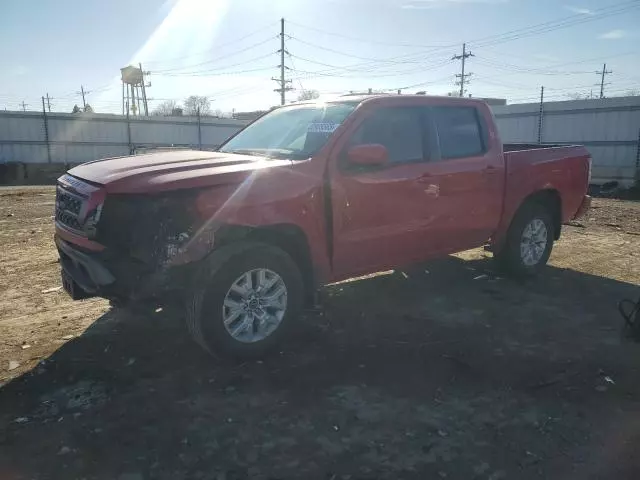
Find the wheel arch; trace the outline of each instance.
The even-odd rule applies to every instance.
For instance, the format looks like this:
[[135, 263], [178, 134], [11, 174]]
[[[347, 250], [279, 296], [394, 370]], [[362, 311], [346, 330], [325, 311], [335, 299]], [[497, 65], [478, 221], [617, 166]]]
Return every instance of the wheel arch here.
[[305, 300], [312, 301], [317, 284], [308, 238], [303, 230], [298, 225], [286, 223], [281, 223], [258, 227], [235, 225], [226, 225], [221, 227], [216, 234], [214, 250], [238, 242], [255, 242], [274, 246], [289, 254], [300, 270], [304, 282]]
[[514, 215], [514, 218], [525, 205], [532, 203], [536, 203], [545, 207], [549, 212], [552, 218], [554, 230], [554, 239], [558, 240], [560, 237], [562, 225], [562, 199], [558, 190], [551, 188], [536, 191], [525, 198]]

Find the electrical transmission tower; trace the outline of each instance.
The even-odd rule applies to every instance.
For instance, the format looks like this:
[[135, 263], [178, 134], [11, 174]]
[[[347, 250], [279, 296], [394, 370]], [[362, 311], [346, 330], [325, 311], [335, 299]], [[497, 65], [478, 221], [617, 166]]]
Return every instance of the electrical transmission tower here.
[[461, 73], [454, 75], [460, 80], [455, 83], [460, 86], [459, 96], [463, 97], [465, 93], [465, 85], [469, 83], [469, 78], [473, 73], [465, 73], [465, 60], [470, 57], [475, 56], [469, 51], [468, 53], [466, 50], [466, 44], [463, 42], [462, 55], [454, 55], [451, 60], [461, 60]]
[[272, 80], [276, 81], [279, 85], [279, 87], [273, 91], [280, 93], [281, 101], [281, 105], [284, 105], [286, 100], [285, 95], [286, 91], [290, 91], [295, 89], [291, 85], [293, 80], [285, 80], [285, 69], [288, 69], [285, 65], [285, 54], [290, 54], [285, 48], [285, 21], [283, 17], [281, 20], [281, 30], [280, 34], [281, 46], [277, 53], [280, 53], [280, 78], [272, 77]]
[[[601, 80], [599, 85], [600, 87], [600, 99], [604, 99], [604, 86], [609, 84], [610, 83], [605, 83], [605, 75], [613, 73], [611, 70], [607, 71], [606, 68], [606, 62], [603, 66], [603, 67], [602, 71], [596, 71], [595, 73], [599, 75], [601, 75]], [[597, 83], [596, 86], [598, 85]]]

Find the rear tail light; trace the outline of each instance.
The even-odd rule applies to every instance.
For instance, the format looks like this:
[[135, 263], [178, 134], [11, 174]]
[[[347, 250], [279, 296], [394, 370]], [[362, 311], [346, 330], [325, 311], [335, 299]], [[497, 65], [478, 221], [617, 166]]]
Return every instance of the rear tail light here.
[[592, 158], [590, 155], [588, 158], [588, 184], [591, 184], [592, 176]]

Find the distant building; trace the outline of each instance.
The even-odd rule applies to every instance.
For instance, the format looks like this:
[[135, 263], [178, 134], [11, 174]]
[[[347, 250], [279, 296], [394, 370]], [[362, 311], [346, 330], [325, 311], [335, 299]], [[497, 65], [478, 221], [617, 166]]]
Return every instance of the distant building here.
[[507, 104], [507, 100], [506, 99], [496, 98], [490, 98], [476, 97], [474, 98], [479, 99], [485, 101], [488, 105], [493, 106], [503, 106]]
[[240, 121], [250, 122], [256, 119], [265, 113], [266, 113], [266, 111], [258, 110], [259, 111], [243, 112], [234, 112], [232, 116], [233, 119], [242, 120]]

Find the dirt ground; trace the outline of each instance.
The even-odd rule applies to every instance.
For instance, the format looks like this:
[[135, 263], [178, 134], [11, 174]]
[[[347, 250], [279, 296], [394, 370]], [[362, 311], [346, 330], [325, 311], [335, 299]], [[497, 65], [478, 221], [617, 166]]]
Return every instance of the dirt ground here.
[[494, 274], [489, 256], [478, 249], [428, 264], [424, 268], [326, 287], [322, 311], [306, 314], [293, 337], [280, 352], [260, 362], [228, 364], [205, 356], [188, 338], [180, 316], [165, 310], [141, 315], [112, 309], [102, 300], [71, 301], [59, 288], [59, 268], [52, 240], [53, 188], [0, 188], [0, 383], [0, 480], [31, 479], [326, 479], [640, 479], [640, 345], [622, 337], [617, 301], [640, 296], [640, 202], [600, 199], [580, 225], [566, 227], [554, 250], [549, 268], [537, 279], [522, 284]]

